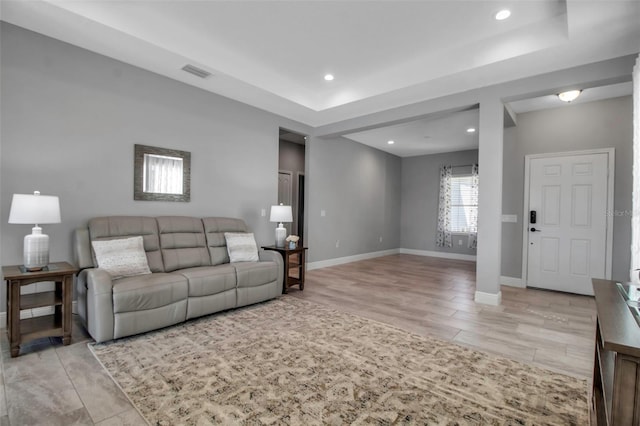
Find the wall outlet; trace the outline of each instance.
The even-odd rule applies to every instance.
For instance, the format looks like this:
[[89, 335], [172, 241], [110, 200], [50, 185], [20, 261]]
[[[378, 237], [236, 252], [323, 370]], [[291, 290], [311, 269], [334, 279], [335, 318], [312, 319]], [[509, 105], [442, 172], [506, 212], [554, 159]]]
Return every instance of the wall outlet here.
[[338, 248], [339, 248], [340, 244], [340, 240], [336, 240], [335, 247]]
[[262, 208], [264, 209], [261, 209], [261, 215], [262, 217], [266, 217], [266, 209]]
[[379, 238], [379, 242], [382, 243], [383, 239], [383, 238], [381, 235]]
[[320, 215], [321, 217], [325, 217], [326, 216], [326, 212], [325, 210], [321, 210]]

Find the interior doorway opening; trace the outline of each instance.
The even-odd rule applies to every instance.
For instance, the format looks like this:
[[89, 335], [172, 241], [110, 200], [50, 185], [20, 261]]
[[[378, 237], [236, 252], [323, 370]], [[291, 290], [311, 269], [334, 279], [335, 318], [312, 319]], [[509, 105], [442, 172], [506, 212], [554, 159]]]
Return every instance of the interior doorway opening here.
[[303, 245], [304, 237], [305, 184], [305, 152], [306, 136], [280, 127], [279, 132], [279, 156], [278, 179], [278, 204], [291, 205], [293, 216], [293, 222], [284, 224], [287, 229], [287, 235], [296, 235], [300, 237], [299, 245]]

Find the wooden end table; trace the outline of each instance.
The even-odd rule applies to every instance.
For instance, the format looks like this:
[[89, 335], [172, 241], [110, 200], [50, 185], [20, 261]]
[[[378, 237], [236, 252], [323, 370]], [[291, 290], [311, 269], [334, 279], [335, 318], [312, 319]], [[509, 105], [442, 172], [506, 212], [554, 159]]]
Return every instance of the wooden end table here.
[[[289, 287], [298, 285], [300, 290], [304, 290], [305, 271], [306, 267], [305, 258], [305, 251], [309, 248], [305, 247], [298, 247], [290, 250], [288, 247], [262, 246], [263, 249], [277, 251], [282, 255], [284, 263], [284, 270], [283, 289], [282, 293], [286, 294]], [[298, 263], [291, 262], [290, 257], [297, 254], [299, 254]], [[298, 275], [291, 275], [291, 271], [296, 271]]]
[[[25, 272], [22, 266], [18, 265], [2, 267], [3, 278], [7, 283], [7, 327], [12, 358], [18, 356], [21, 344], [27, 341], [39, 338], [53, 336], [62, 336], [64, 346], [71, 343], [72, 325], [72, 291], [73, 275], [79, 270], [67, 262], [50, 263], [44, 270], [32, 272]], [[33, 283], [55, 281], [55, 289], [51, 291], [21, 295], [21, 287]], [[20, 310], [44, 307], [54, 306], [54, 314], [20, 320]]]

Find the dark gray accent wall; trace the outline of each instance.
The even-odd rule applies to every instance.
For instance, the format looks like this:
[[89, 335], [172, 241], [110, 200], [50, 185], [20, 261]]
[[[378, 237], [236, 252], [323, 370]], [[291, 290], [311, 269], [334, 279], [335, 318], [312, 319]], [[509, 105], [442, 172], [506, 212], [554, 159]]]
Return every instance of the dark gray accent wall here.
[[467, 235], [453, 235], [453, 247], [436, 247], [436, 239], [438, 219], [439, 185], [440, 167], [444, 165], [461, 166], [471, 165], [478, 162], [478, 150], [469, 150], [449, 153], [403, 158], [402, 165], [402, 198], [401, 221], [401, 247], [407, 249], [476, 255], [476, 250], [467, 248]]
[[[278, 144], [280, 127], [308, 134], [309, 127], [241, 103], [190, 86], [3, 22], [1, 26], [2, 143], [0, 178], [2, 265], [22, 263], [22, 239], [33, 226], [7, 224], [12, 194], [39, 192], [60, 196], [62, 224], [43, 225], [44, 232], [51, 236], [51, 261], [72, 260], [72, 230], [85, 225], [90, 217], [109, 215], [167, 215], [226, 216], [243, 218], [255, 233], [259, 244], [272, 243], [274, 225], [261, 215], [261, 209], [268, 211], [277, 198]], [[134, 144], [142, 144], [191, 151], [191, 203], [133, 201]]]
[[300, 144], [282, 140], [279, 141], [279, 171], [288, 171], [292, 173], [292, 205], [294, 218], [293, 227], [291, 228], [294, 235], [300, 235], [296, 218], [299, 205], [298, 195], [299, 191], [298, 177], [305, 174], [305, 146]]
[[632, 117], [633, 113], [631, 96], [627, 96], [565, 107], [519, 114], [517, 118], [517, 127], [505, 130], [504, 147], [503, 190], [503, 214], [518, 214], [518, 224], [503, 223], [502, 248], [502, 276], [522, 277], [522, 234], [524, 178], [524, 167], [525, 155], [532, 154], [576, 151], [615, 147], [614, 211], [621, 213], [614, 216], [612, 278], [616, 280], [627, 280], [630, 262], [632, 191], [633, 178], [632, 173], [632, 134], [633, 130]]
[[[395, 156], [341, 137], [324, 139], [311, 137], [308, 141], [307, 151], [308, 159], [308, 187], [309, 201], [307, 205], [309, 257], [311, 262], [397, 248], [400, 244], [401, 159]], [[320, 215], [323, 210], [326, 216]]]
[[304, 173], [305, 167], [305, 146], [300, 144], [282, 140], [279, 141], [279, 166], [280, 170], [285, 170], [293, 172], [294, 174], [298, 172]]

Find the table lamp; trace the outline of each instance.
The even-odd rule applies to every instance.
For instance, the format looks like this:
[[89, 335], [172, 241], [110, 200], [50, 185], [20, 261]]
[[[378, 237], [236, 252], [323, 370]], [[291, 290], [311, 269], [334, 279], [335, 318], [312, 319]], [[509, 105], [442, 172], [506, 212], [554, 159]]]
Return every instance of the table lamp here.
[[40, 195], [40, 191], [34, 191], [34, 195], [28, 194], [14, 194], [12, 200], [8, 223], [15, 224], [36, 224], [32, 229], [32, 233], [24, 236], [24, 248], [23, 255], [24, 267], [26, 271], [37, 271], [41, 270], [47, 266], [49, 262], [49, 236], [42, 233], [42, 229], [39, 224], [61, 223], [59, 200], [58, 196], [52, 196]]
[[278, 227], [275, 230], [275, 247], [284, 247], [285, 245], [286, 234], [287, 232], [283, 225], [283, 222], [293, 222], [291, 206], [286, 206], [281, 203], [280, 205], [271, 206], [270, 217], [270, 221], [279, 223]]

